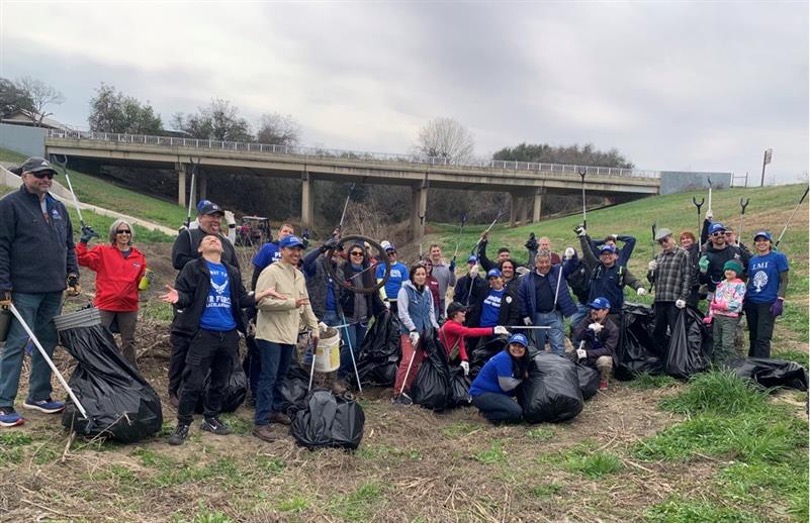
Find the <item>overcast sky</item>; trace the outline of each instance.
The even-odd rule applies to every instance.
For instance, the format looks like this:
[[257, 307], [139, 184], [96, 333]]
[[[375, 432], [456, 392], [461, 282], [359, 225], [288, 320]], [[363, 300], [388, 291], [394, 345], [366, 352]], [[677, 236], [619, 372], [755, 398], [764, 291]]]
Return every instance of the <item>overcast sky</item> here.
[[66, 102], [54, 108], [54, 118], [73, 126], [87, 127], [88, 102], [102, 81], [153, 106], [167, 124], [173, 112], [194, 112], [215, 97], [231, 101], [252, 124], [265, 112], [289, 113], [302, 127], [302, 145], [405, 154], [415, 143], [420, 126], [434, 117], [453, 117], [474, 133], [477, 154], [486, 155], [521, 142], [563, 145], [591, 143], [598, 149], [616, 148], [641, 169], [750, 172], [758, 184], [764, 148], [773, 147], [773, 162], [767, 170], [777, 183], [798, 182], [808, 170], [808, 2], [691, 2], [577, 3], [431, 2], [339, 3], [21, 2], [0, 0], [0, 77], [34, 76], [64, 92]]

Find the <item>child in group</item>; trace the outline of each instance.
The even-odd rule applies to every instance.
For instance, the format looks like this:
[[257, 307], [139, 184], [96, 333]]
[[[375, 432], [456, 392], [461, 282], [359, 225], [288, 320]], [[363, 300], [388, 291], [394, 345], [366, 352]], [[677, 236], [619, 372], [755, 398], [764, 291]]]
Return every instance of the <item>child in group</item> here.
[[741, 263], [734, 258], [726, 262], [723, 267], [725, 279], [718, 284], [710, 308], [709, 314], [705, 321], [713, 323], [713, 335], [714, 345], [712, 357], [712, 361], [715, 366], [721, 366], [738, 357], [734, 347], [735, 332], [740, 320], [746, 289], [746, 285], [739, 277], [743, 269]]

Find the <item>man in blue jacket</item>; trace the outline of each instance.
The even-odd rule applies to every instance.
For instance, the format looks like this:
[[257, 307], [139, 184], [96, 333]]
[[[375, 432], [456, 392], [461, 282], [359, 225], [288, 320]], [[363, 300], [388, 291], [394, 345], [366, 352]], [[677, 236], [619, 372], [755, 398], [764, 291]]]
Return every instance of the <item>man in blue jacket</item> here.
[[[49, 193], [56, 172], [48, 161], [39, 157], [31, 157], [13, 172], [20, 174], [23, 185], [16, 193], [9, 194], [0, 201], [0, 307], [8, 308], [13, 303], [48, 355], [52, 357], [57, 341], [57, 332], [52, 319], [60, 313], [62, 302], [62, 292], [67, 288], [69, 294], [78, 295], [80, 290], [77, 259], [74, 246], [72, 225], [66, 207]], [[23, 361], [23, 350], [29, 338], [22, 325], [13, 318], [5, 346], [0, 355], [0, 426], [14, 426], [24, 423], [24, 419], [14, 408]], [[25, 408], [47, 413], [58, 413], [64, 409], [64, 403], [52, 400], [51, 370], [44, 358], [36, 350], [31, 356], [31, 368], [28, 397], [23, 404]]]

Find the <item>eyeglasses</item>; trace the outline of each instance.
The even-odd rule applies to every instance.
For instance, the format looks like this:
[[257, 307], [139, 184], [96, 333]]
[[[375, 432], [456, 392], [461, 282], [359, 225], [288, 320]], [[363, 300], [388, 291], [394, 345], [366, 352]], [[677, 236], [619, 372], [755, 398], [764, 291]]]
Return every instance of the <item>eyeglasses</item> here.
[[131, 234], [131, 231], [129, 230], [118, 230], [117, 229], [116, 234]]
[[351, 256], [363, 256], [363, 252], [357, 251], [355, 251], [350, 253]]
[[54, 179], [55, 173], [51, 171], [41, 171], [39, 172], [33, 172], [31, 173], [35, 178], [40, 179], [48, 178], [50, 180]]

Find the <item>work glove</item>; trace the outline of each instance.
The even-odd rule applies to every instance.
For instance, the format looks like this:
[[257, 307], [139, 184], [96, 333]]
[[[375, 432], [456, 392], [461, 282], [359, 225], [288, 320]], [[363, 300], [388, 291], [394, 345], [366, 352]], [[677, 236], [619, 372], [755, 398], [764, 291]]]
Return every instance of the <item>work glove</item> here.
[[456, 257], [453, 257], [450, 264], [449, 265], [449, 270], [451, 274], [455, 272], [456, 264]]
[[713, 300], [710, 305], [710, 309], [720, 311], [725, 311], [728, 309], [727, 302], [724, 300], [720, 299], [718, 300]]
[[385, 299], [383, 302], [384, 305], [386, 309], [390, 311], [391, 307], [389, 300]]
[[409, 335], [409, 337], [411, 344], [414, 349], [418, 346], [419, 338], [420, 340], [419, 334], [415, 331], [411, 331]]
[[619, 235], [617, 234], [613, 234], [609, 235], [614, 241], [618, 240]]
[[463, 371], [465, 376], [468, 376], [469, 374], [469, 362], [467, 361], [461, 361], [460, 366]]
[[235, 216], [233, 212], [231, 211], [224, 211], [224, 215], [227, 225], [228, 223], [229, 228], [235, 228], [236, 226]]
[[637, 292], [637, 296], [644, 296], [647, 294], [647, 290], [645, 288], [641, 287], [640, 287], [635, 291]]
[[333, 250], [337, 248], [339, 244], [339, 240], [337, 237], [333, 237], [318, 248], [322, 254], [331, 249]]
[[91, 227], [86, 225], [81, 227], [80, 243], [86, 244], [93, 238], [99, 238], [99, 234]]
[[686, 303], [684, 300], [680, 299], [677, 299], [675, 303], [676, 308], [680, 309], [684, 309], [686, 307]]
[[582, 237], [586, 236], [587, 233], [585, 228], [583, 225], [579, 225], [574, 228], [574, 232], [576, 233], [578, 237]]
[[712, 316], [705, 316], [702, 321], [704, 325], [708, 326], [712, 324], [713, 318]]
[[592, 331], [596, 334], [600, 333], [601, 331], [604, 327], [601, 323], [595, 322], [590, 324], [589, 323], [588, 329]]
[[318, 323], [318, 324], [320, 331], [325, 331], [328, 329], [328, 325], [322, 321]]
[[586, 359], [587, 357], [587, 351], [584, 349], [580, 349], [582, 348], [578, 349], [577, 348], [576, 352], [578, 359]]
[[11, 292], [12, 291], [9, 290], [0, 292], [0, 308], [9, 308], [12, 303], [12, 297]]
[[67, 294], [70, 296], [78, 296], [81, 292], [81, 286], [79, 283], [79, 279], [78, 275], [74, 274], [69, 274], [67, 278]]
[[648, 263], [648, 270], [650, 271], [654, 271], [657, 269], [657, 265], [658, 265], [656, 260], [653, 260]]
[[575, 256], [576, 252], [573, 247], [567, 247], [564, 252], [564, 260], [570, 260]]
[[774, 302], [769, 309], [770, 313], [775, 317], [782, 315], [783, 311], [783, 298], [777, 298]]
[[711, 209], [708, 209], [705, 214], [705, 216], [706, 220], [711, 221], [713, 217], [713, 214]]
[[698, 263], [699, 268], [700, 272], [704, 274], [708, 271], [709, 261], [707, 255], [703, 255], [700, 259]]
[[527, 316], [523, 318], [524, 325], [528, 326], [532, 326], [533, 324], [531, 317]]
[[493, 329], [493, 334], [496, 335], [508, 335], [510, 334], [506, 327], [502, 326], [495, 326]]

